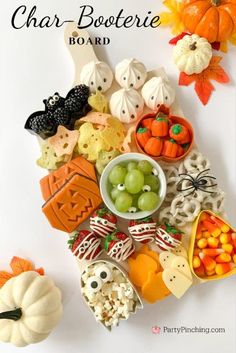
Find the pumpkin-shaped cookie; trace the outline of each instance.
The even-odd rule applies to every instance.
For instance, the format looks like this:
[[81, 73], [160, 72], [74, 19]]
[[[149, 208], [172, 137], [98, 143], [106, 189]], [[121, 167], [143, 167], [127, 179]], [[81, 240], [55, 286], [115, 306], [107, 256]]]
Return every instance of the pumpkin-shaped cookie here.
[[0, 291], [0, 341], [9, 342], [20, 347], [39, 342], [46, 338], [59, 321], [62, 313], [61, 294], [60, 290], [55, 285], [51, 279], [45, 276], [40, 276], [37, 272], [28, 271], [30, 272], [25, 272], [16, 277], [14, 277], [7, 281]]

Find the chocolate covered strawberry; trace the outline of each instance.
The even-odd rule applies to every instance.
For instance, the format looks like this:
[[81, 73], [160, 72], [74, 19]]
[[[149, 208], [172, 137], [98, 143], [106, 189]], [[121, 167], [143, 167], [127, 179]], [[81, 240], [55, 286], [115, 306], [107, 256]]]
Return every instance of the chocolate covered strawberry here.
[[106, 208], [98, 208], [92, 215], [90, 219], [90, 227], [96, 235], [97, 235], [104, 238], [108, 235], [112, 233], [116, 228], [117, 223], [117, 219], [115, 215], [109, 210]]
[[80, 230], [77, 232], [75, 232], [73, 236], [69, 239], [68, 243], [71, 250], [73, 254], [81, 260], [92, 260], [97, 258], [101, 253], [103, 251], [101, 245], [101, 239], [98, 238], [93, 232], [86, 230]]
[[166, 225], [161, 225], [157, 227], [155, 239], [155, 242], [160, 249], [164, 251], [166, 250], [169, 251], [173, 250], [181, 244], [182, 234], [182, 232], [178, 229], [174, 227], [167, 223], [164, 224]]
[[121, 231], [117, 230], [114, 231], [114, 232], [106, 237], [104, 246], [108, 256], [119, 262], [119, 261], [123, 261], [127, 259], [135, 250], [135, 248], [134, 244], [132, 240], [128, 235]]
[[153, 241], [156, 234], [156, 224], [151, 217], [146, 217], [146, 218], [135, 220], [130, 220], [128, 228], [129, 232], [135, 241], [137, 241], [143, 243], [143, 244], [148, 243]]

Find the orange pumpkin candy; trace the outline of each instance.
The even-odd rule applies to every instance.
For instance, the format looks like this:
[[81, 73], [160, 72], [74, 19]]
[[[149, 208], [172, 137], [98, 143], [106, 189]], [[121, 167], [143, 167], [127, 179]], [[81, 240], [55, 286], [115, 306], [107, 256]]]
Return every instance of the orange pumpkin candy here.
[[162, 152], [163, 146], [163, 141], [158, 137], [151, 137], [147, 142], [144, 147], [145, 152], [150, 155], [156, 157], [160, 156]]
[[219, 42], [227, 40], [236, 30], [236, 0], [184, 0], [183, 3], [184, 6], [182, 14], [182, 20], [187, 30], [198, 35], [207, 39], [210, 43], [215, 42]]

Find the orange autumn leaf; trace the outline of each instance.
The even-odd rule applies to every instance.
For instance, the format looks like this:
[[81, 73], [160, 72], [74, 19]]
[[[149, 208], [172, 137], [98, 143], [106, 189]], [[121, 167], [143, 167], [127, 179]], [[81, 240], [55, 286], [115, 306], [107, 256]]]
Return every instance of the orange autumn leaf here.
[[39, 273], [39, 275], [44, 275], [44, 269], [41, 267], [37, 269], [35, 269], [33, 264], [29, 261], [25, 259], [18, 257], [14, 256], [11, 261], [10, 263], [10, 267], [11, 267], [13, 272], [11, 273], [4, 271], [0, 271], [0, 288], [11, 278], [17, 276], [23, 272], [32, 271]]
[[199, 98], [204, 105], [207, 104], [214, 88], [210, 80], [214, 80], [220, 83], [229, 83], [229, 78], [227, 74], [224, 70], [219, 64], [222, 58], [218, 56], [213, 56], [208, 67], [199, 74], [188, 75], [183, 72], [180, 73], [179, 80], [179, 85], [187, 86], [194, 82], [195, 82], [195, 90]]
[[11, 278], [13, 277], [13, 274], [9, 273], [5, 271], [0, 271], [0, 288]]
[[11, 261], [10, 264], [11, 267], [14, 275], [17, 275], [23, 272], [30, 271], [34, 270], [33, 269], [33, 267], [32, 263], [27, 260], [14, 256]]

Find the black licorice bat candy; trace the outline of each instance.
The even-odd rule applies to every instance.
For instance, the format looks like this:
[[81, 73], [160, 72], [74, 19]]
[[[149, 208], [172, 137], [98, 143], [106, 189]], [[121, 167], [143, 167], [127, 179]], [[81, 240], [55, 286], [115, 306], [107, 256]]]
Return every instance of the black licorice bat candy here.
[[91, 109], [88, 103], [88, 98], [90, 94], [89, 88], [85, 85], [81, 84], [81, 85], [76, 86], [68, 92], [66, 98], [61, 97], [57, 92], [52, 96], [51, 96], [46, 100], [44, 100], [45, 110], [36, 112], [31, 115], [27, 120], [25, 124], [25, 129], [29, 130], [32, 133], [38, 135], [44, 139], [48, 137], [52, 136], [56, 133], [58, 125], [61, 125], [69, 129], [73, 130], [74, 128], [75, 121], [86, 115]]

